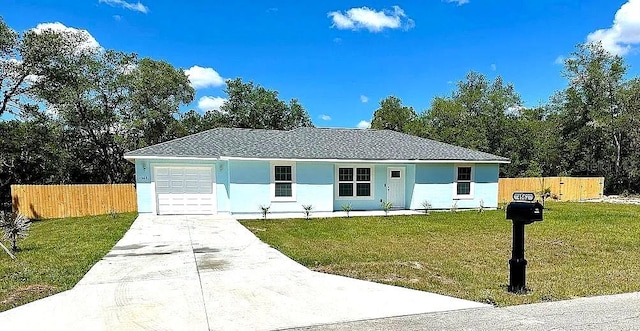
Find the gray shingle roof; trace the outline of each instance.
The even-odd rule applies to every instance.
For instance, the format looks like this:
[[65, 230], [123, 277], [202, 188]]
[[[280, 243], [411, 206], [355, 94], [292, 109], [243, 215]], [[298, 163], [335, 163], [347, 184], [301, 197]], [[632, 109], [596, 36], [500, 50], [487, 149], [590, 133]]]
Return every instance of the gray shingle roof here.
[[300, 128], [288, 131], [230, 128], [217, 128], [133, 151], [125, 154], [126, 158], [133, 159], [140, 157], [185, 157], [214, 158], [227, 157], [277, 159], [329, 159], [352, 160], [446, 160], [485, 161], [505, 162], [510, 160], [499, 156], [388, 130], [311, 128]]

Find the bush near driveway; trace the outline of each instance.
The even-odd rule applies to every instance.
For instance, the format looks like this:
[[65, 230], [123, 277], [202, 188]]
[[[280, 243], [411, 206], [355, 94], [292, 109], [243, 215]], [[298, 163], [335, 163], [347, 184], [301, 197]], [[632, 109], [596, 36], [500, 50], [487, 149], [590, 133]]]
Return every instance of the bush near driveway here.
[[244, 225], [262, 240], [313, 270], [432, 292], [502, 306], [636, 291], [640, 290], [640, 206], [599, 203], [547, 203], [543, 221], [526, 226], [527, 285], [532, 291], [526, 295], [516, 295], [507, 292], [511, 246], [511, 222], [505, 219], [505, 211], [434, 212], [428, 215], [315, 219], [311, 221], [291, 220], [243, 221]]
[[108, 215], [38, 221], [32, 223], [28, 237], [19, 243], [21, 250], [16, 256], [16, 260], [11, 260], [9, 256], [4, 253], [0, 254], [0, 312], [71, 288], [85, 275], [88, 270], [104, 256], [126, 232], [136, 217], [137, 213], [125, 213], [127, 214]]

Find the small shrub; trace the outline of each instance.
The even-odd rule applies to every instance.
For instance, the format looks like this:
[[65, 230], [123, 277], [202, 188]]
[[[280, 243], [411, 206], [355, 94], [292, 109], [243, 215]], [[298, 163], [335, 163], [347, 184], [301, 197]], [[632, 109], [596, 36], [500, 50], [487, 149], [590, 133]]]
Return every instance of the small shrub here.
[[428, 215], [430, 214], [430, 210], [432, 207], [432, 206], [429, 200], [424, 200], [422, 203], [422, 205], [424, 209], [425, 214]]
[[266, 219], [270, 209], [270, 205], [260, 205], [259, 207], [261, 210], [263, 219], [267, 220]]
[[384, 201], [381, 203], [381, 207], [385, 213], [385, 216], [388, 216], [388, 212], [390, 211], [393, 206], [393, 203], [389, 201]]
[[345, 204], [341, 206], [343, 211], [345, 211], [348, 219], [350, 216], [349, 214], [352, 209], [352, 208], [351, 204]]
[[19, 213], [15, 212], [0, 212], [0, 227], [3, 232], [3, 238], [11, 243], [12, 247], [11, 247], [14, 252], [20, 251], [17, 243], [18, 239], [26, 237], [27, 233], [30, 228], [30, 220], [23, 215]]
[[455, 213], [456, 212], [458, 211], [458, 201], [454, 201], [451, 207], [451, 210], [450, 211]]
[[303, 204], [302, 206], [304, 210], [306, 220], [309, 220], [310, 214], [311, 216], [311, 212], [313, 208], [312, 204], [306, 205]]

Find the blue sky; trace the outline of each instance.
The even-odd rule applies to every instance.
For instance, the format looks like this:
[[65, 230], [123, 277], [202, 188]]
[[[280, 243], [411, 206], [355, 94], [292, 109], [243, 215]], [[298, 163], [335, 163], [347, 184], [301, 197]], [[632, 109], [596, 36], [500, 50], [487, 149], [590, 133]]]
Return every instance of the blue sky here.
[[632, 77], [640, 74], [640, 0], [548, 0], [526, 1], [483, 0], [357, 1], [217, 1], [97, 0], [70, 1], [60, 0], [0, 0], [0, 14], [14, 30], [23, 31], [44, 23], [61, 23], [52, 26], [87, 30], [102, 47], [136, 53], [141, 56], [165, 60], [188, 71], [197, 91], [196, 100], [184, 110], [217, 108], [223, 100], [223, 79], [239, 77], [278, 91], [283, 99], [298, 98], [309, 113], [317, 127], [355, 127], [370, 120], [381, 99], [395, 94], [419, 113], [427, 109], [434, 97], [450, 95], [456, 85], [471, 69], [492, 78], [499, 75], [513, 84], [527, 106], [536, 106], [547, 101], [553, 92], [566, 86], [558, 60], [568, 56], [577, 44], [589, 40], [601, 39], [607, 48], [625, 57]]

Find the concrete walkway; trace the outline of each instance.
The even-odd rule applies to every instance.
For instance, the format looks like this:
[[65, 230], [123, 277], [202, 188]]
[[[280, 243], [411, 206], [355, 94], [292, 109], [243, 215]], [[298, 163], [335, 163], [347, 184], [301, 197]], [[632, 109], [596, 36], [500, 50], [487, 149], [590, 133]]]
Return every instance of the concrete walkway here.
[[183, 217], [139, 217], [122, 239], [73, 289], [8, 311], [0, 314], [0, 325], [7, 330], [256, 330], [291, 328], [462, 309], [483, 308], [492, 311], [487, 305], [439, 295], [310, 271], [263, 243], [236, 221], [228, 217]]

